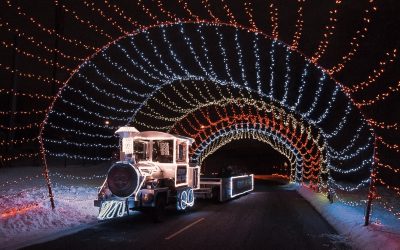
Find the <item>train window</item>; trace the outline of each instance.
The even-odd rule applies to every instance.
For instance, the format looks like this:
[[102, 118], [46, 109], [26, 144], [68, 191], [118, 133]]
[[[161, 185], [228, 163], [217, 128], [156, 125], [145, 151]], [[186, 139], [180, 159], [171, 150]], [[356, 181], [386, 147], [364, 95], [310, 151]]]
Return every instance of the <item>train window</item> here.
[[180, 163], [184, 163], [186, 162], [187, 148], [186, 142], [182, 141], [177, 141], [176, 159], [177, 162]]
[[148, 142], [146, 141], [135, 141], [133, 150], [135, 159], [134, 159], [136, 162], [149, 160], [148, 147]]
[[187, 169], [186, 165], [182, 165], [184, 166], [177, 166], [176, 179], [176, 184], [179, 184], [186, 183], [187, 179]]
[[172, 163], [173, 161], [173, 140], [157, 140], [153, 141], [153, 160], [154, 162], [167, 163]]

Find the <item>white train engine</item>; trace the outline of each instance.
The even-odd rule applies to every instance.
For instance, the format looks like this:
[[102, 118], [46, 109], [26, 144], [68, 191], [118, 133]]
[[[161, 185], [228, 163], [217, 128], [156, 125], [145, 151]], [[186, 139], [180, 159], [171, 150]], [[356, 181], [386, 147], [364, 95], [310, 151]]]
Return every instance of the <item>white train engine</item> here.
[[107, 173], [107, 177], [98, 194], [98, 199], [94, 201], [94, 205], [100, 207], [98, 219], [107, 219], [117, 217], [121, 217], [133, 210], [151, 210], [157, 216], [161, 213], [165, 206], [171, 205], [175, 206], [177, 210], [184, 210], [194, 205], [194, 192], [192, 191], [200, 188], [200, 167], [189, 164], [189, 149], [194, 139], [161, 132], [153, 131], [140, 132], [133, 127], [121, 127], [115, 133], [120, 136], [120, 160], [112, 165]]

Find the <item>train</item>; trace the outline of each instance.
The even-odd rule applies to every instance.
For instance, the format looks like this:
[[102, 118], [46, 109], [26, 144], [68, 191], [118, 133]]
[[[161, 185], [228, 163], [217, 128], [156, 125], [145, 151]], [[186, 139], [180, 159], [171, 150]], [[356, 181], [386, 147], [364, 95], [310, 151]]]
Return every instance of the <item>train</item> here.
[[120, 128], [115, 132], [119, 137], [119, 161], [113, 163], [109, 169], [105, 181], [98, 191], [98, 196], [93, 205], [99, 208], [98, 220], [102, 220], [125, 216], [136, 210], [150, 212], [156, 221], [162, 221], [164, 208], [171, 206], [178, 210], [186, 210], [194, 206], [195, 197], [206, 198], [215, 198], [221, 201], [249, 192], [253, 189], [254, 183], [252, 175], [228, 177], [210, 184], [208, 179], [201, 178], [201, 169], [199, 165], [190, 162], [189, 155], [189, 149], [194, 141], [192, 138], [156, 131], [139, 131], [134, 127], [125, 126]]

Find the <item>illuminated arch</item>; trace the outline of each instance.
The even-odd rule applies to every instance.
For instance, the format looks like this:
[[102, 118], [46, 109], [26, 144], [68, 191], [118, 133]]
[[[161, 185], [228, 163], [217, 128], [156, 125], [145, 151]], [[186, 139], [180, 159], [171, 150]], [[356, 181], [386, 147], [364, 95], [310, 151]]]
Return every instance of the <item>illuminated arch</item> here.
[[[46, 143], [46, 152], [51, 155], [94, 160], [109, 159], [104, 156], [104, 152], [116, 147], [116, 140], [112, 133], [117, 127], [136, 120], [131, 121], [164, 86], [173, 86], [178, 81], [194, 81], [199, 82], [210, 81], [220, 88], [231, 87], [268, 101], [278, 103], [286, 113], [292, 113], [319, 130], [327, 146], [328, 167], [335, 170], [343, 168], [349, 173], [357, 171], [345, 162], [358, 158], [358, 165], [371, 166], [373, 157], [373, 135], [368, 124], [352, 101], [341, 89], [340, 85], [326, 73], [324, 69], [314, 63], [299, 52], [279, 41], [271, 38], [259, 32], [253, 32], [238, 26], [215, 23], [189, 23], [163, 24], [144, 29], [115, 41], [83, 63], [60, 91], [46, 118], [40, 138]], [[76, 149], [73, 153], [57, 152], [54, 148], [66, 146]], [[104, 119], [110, 119], [111, 125], [103, 124]], [[92, 147], [97, 147], [99, 153], [93, 152]], [[305, 92], [312, 92], [311, 96], [305, 97]], [[337, 118], [333, 108], [339, 109]], [[200, 101], [194, 98], [191, 104]], [[347, 164], [338, 167], [338, 162]], [[348, 141], [346, 137], [351, 135], [352, 139]], [[367, 138], [367, 142], [363, 141], [359, 138]], [[82, 149], [89, 152], [82, 154]], [[336, 138], [346, 138], [341, 141]], [[194, 39], [200, 43], [193, 43]]]
[[293, 182], [300, 182], [297, 176], [296, 179], [296, 170], [301, 168], [302, 163], [302, 159], [298, 158], [298, 154], [295, 148], [289, 145], [280, 142], [278, 137], [271, 136], [267, 136], [260, 133], [250, 132], [245, 131], [241, 130], [235, 130], [236, 133], [232, 133], [227, 136], [220, 138], [216, 143], [212, 142], [209, 147], [204, 150], [200, 161], [204, 161], [205, 159], [213, 154], [222, 147], [234, 141], [246, 139], [250, 139], [258, 141], [266, 144], [270, 146], [286, 158], [287, 158], [290, 164], [290, 169], [285, 171], [284, 172], [280, 171], [276, 174], [283, 176], [289, 177], [288, 179]]
[[[286, 114], [283, 109], [260, 101], [256, 101], [249, 103], [245, 103], [245, 99], [238, 98], [226, 103], [213, 104], [209, 106], [205, 106], [187, 115], [172, 126], [169, 132], [181, 134], [195, 139], [191, 153], [194, 161], [200, 162], [209, 155], [209, 151], [219, 147], [220, 143], [224, 143], [226, 137], [236, 136], [238, 131], [241, 134], [259, 140], [259, 135], [268, 135], [275, 138], [278, 138], [281, 143], [291, 148], [304, 164], [300, 165], [300, 169], [304, 168], [308, 173], [312, 170], [315, 175], [310, 181], [314, 183], [318, 182], [318, 176], [320, 172], [326, 173], [324, 142], [320, 140], [320, 136], [312, 127], [297, 120], [291, 115]], [[221, 107], [222, 110], [220, 120], [212, 121], [210, 117], [204, 117], [208, 110], [216, 107]], [[248, 112], [237, 114], [229, 114], [225, 111], [239, 106]], [[204, 122], [191, 122], [190, 119], [196, 117]], [[311, 178], [305, 178], [306, 183]], [[189, 130], [195, 131], [192, 134]], [[250, 112], [250, 108], [255, 111]], [[304, 179], [300, 177], [296, 180]], [[219, 141], [222, 137], [222, 142]], [[266, 141], [264, 139], [259, 141]]]

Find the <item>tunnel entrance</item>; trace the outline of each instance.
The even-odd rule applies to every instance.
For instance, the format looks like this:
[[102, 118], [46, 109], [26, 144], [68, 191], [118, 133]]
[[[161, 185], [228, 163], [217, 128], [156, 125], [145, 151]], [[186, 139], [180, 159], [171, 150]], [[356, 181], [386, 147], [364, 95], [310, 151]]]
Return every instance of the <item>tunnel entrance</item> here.
[[202, 163], [202, 170], [205, 175], [228, 174], [228, 172], [233, 172], [233, 174], [247, 173], [251, 173], [257, 175], [268, 175], [277, 174], [290, 176], [290, 163], [288, 159], [277, 151], [267, 144], [253, 139], [243, 139], [241, 140], [236, 140], [229, 143], [220, 148], [214, 153], [205, 159]]

